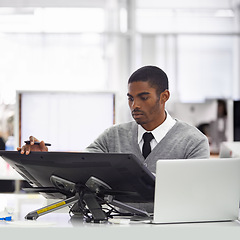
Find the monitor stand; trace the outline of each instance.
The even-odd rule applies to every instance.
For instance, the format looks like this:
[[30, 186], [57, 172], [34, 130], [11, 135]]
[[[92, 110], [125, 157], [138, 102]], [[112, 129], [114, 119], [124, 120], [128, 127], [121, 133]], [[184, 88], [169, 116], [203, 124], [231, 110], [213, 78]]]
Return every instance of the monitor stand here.
[[85, 184], [77, 184], [61, 178], [56, 176], [51, 176], [51, 181], [55, 187], [46, 188], [36, 187], [24, 190], [28, 191], [46, 193], [59, 193], [64, 194], [67, 198], [61, 201], [48, 205], [44, 207], [31, 212], [24, 217], [29, 220], [36, 220], [38, 217], [71, 205], [73, 205], [70, 211], [80, 213], [86, 216], [90, 216], [87, 214], [85, 214], [87, 211], [91, 213], [91, 217], [87, 217], [86, 220], [90, 222], [98, 223], [107, 221], [110, 216], [103, 210], [101, 205], [104, 204], [112, 205], [121, 209], [125, 210], [133, 216], [134, 215], [149, 217], [149, 214], [146, 212], [123, 203], [115, 200], [112, 194], [117, 192], [111, 191], [110, 186], [98, 179], [94, 177], [90, 177]]

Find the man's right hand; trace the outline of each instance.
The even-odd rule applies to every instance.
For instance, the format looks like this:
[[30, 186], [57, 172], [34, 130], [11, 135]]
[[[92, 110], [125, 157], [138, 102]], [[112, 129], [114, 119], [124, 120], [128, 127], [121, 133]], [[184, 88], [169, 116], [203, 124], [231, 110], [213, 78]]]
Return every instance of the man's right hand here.
[[30, 143], [31, 144], [26, 144], [21, 147], [17, 147], [17, 150], [20, 151], [21, 154], [25, 154], [24, 153], [27, 155], [32, 151], [48, 151], [48, 149], [45, 145], [44, 141], [42, 141], [37, 145], [33, 143], [38, 142], [39, 142], [39, 140], [32, 136], [29, 137]]

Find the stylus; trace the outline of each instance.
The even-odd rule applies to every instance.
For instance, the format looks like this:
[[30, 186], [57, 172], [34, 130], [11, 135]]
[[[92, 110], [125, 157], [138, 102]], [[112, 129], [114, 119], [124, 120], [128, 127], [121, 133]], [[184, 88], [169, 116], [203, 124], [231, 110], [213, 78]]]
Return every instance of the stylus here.
[[[34, 142], [34, 145], [39, 145], [41, 143], [39, 142]], [[45, 146], [51, 146], [51, 144], [49, 143], [45, 143]], [[23, 141], [27, 144], [31, 144], [30, 143], [29, 139], [28, 141]]]

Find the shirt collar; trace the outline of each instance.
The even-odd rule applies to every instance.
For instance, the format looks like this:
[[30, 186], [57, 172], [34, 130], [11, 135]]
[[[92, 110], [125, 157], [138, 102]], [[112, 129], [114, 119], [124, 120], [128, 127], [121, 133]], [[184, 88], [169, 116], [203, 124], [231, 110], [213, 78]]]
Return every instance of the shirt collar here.
[[[160, 142], [162, 139], [167, 133], [174, 125], [176, 122], [176, 120], [172, 118], [168, 112], [166, 110], [166, 118], [164, 122], [152, 131], [151, 131], [154, 137], [157, 142]], [[138, 142], [139, 144], [142, 139], [142, 137], [145, 132], [149, 132], [150, 131], [146, 131], [139, 123], [138, 128]]]

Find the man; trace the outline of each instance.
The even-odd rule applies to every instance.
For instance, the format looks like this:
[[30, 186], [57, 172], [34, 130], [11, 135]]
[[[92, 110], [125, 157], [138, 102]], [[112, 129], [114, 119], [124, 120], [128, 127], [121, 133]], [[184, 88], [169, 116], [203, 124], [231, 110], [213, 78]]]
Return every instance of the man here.
[[[155, 66], [144, 66], [133, 73], [130, 77], [128, 83], [128, 94], [127, 92], [129, 106], [133, 117], [135, 121], [130, 122], [113, 126], [106, 130], [91, 144], [85, 150], [89, 152], [105, 152], [132, 153], [136, 155], [139, 159], [151, 172], [155, 173], [156, 169], [156, 161], [160, 159], [175, 159], [198, 158], [209, 158], [209, 146], [207, 138], [198, 129], [183, 122], [172, 118], [165, 110], [165, 105], [170, 96], [168, 88], [168, 78], [164, 71]], [[30, 145], [25, 145], [20, 149], [22, 154], [28, 154], [32, 151], [48, 151], [43, 141], [38, 146], [33, 143], [38, 140], [31, 136], [30, 139]], [[144, 132], [153, 133], [150, 136], [150, 146], [143, 140]]]
[[[178, 120], [172, 118], [165, 110], [165, 104], [170, 96], [168, 88], [168, 79], [166, 74], [159, 68], [155, 66], [145, 66], [134, 72], [130, 77], [128, 83], [128, 94], [127, 92], [129, 106], [133, 117], [135, 121], [130, 122], [113, 126], [106, 130], [91, 144], [85, 150], [89, 152], [102, 152], [133, 153], [151, 172], [155, 173], [157, 160], [162, 159], [174, 159], [197, 158], [208, 158], [210, 154], [208, 141], [206, 137], [196, 128]], [[17, 149], [23, 154], [28, 154], [32, 151], [46, 151], [48, 150], [43, 141], [38, 145], [34, 145], [34, 141], [39, 141], [31, 135], [29, 144]], [[128, 204], [151, 213], [153, 211], [153, 203], [141, 203], [137, 204]], [[150, 136], [144, 137], [146, 132], [151, 133]]]
[[[173, 118], [165, 111], [165, 104], [170, 96], [168, 88], [168, 79], [166, 74], [160, 68], [153, 66], [146, 66], [139, 69], [130, 76], [128, 83], [128, 101], [131, 112], [135, 122], [131, 122], [114, 126], [108, 129], [93, 142], [86, 150], [92, 152], [116, 152], [133, 153], [147, 166], [150, 171], [155, 172], [156, 165], [156, 161], [160, 159], [174, 159], [197, 158], [209, 158], [209, 146], [207, 138], [199, 131], [194, 127]], [[150, 142], [152, 152], [146, 158], [142, 154], [143, 144], [144, 146], [143, 135], [146, 132], [151, 132], [154, 138]]]

